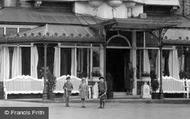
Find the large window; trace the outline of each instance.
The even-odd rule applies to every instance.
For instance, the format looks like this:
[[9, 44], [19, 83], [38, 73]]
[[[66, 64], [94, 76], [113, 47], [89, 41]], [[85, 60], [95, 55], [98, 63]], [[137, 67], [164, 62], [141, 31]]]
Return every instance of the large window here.
[[60, 64], [61, 62], [60, 66], [61, 70], [60, 68], [60, 75], [66, 75], [71, 74], [71, 48], [61, 48], [61, 59]]
[[89, 73], [90, 71], [90, 49], [88, 48], [78, 48], [77, 51], [77, 76], [80, 77], [86, 77], [90, 75]]
[[19, 75], [31, 75], [31, 48], [29, 47], [18, 47], [12, 46], [14, 47], [9, 47], [4, 50], [6, 55], [4, 59], [6, 62], [5, 69], [8, 74], [5, 74], [9, 76], [6, 78], [12, 78]]
[[[44, 45], [43, 44], [39, 44], [37, 45], [38, 55], [39, 57], [37, 69], [38, 69], [38, 78], [41, 78], [42, 76], [42, 72], [41, 71], [43, 70], [41, 70], [44, 66]], [[53, 73], [54, 65], [54, 46], [49, 46], [48, 44], [47, 49], [47, 67], [49, 68], [51, 73]]]
[[31, 63], [31, 48], [29, 47], [23, 47], [21, 48], [22, 60], [21, 58], [22, 62], [22, 75], [30, 75], [31, 73], [31, 67], [30, 69]]

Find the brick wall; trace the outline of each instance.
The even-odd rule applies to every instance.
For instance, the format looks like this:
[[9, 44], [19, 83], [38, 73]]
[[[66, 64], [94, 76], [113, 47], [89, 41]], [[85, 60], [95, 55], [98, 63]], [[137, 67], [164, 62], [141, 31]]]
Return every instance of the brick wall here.
[[[180, 4], [180, 9], [176, 11], [178, 12], [175, 13], [179, 14], [183, 15], [183, 13], [186, 17], [186, 15], [190, 15], [190, 0], [179, 0]], [[183, 12], [184, 10], [184, 14]]]

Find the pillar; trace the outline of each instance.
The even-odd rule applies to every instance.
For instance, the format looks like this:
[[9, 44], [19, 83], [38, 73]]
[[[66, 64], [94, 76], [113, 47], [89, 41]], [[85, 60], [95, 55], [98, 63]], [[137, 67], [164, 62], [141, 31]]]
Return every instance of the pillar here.
[[131, 54], [132, 52], [131, 57], [132, 55], [131, 60], [133, 68], [134, 76], [133, 74], [134, 83], [134, 87], [132, 93], [133, 95], [137, 95], [137, 84], [136, 69], [137, 69], [136, 66], [136, 61], [137, 63], [136, 58], [137, 57], [136, 50], [137, 50], [136, 45], [136, 31], [132, 31], [132, 49], [130, 50], [132, 50]]
[[101, 43], [100, 48], [100, 74], [105, 77], [105, 52], [104, 54], [105, 50], [104, 47]]
[[49, 97], [48, 96], [47, 92], [48, 94], [47, 89], [47, 83], [46, 85], [47, 77], [47, 71], [46, 73], [47, 69], [46, 71], [47, 67], [47, 44], [44, 44], [44, 85], [43, 96], [43, 100], [45, 100]]

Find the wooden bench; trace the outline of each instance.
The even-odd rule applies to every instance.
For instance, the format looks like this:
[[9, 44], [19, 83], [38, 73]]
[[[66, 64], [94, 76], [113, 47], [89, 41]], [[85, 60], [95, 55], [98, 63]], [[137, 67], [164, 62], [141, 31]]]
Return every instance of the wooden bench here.
[[30, 76], [26, 76], [22, 75], [24, 76], [18, 76], [11, 79], [9, 79], [5, 80], [4, 90], [5, 92], [5, 99], [7, 99], [8, 94], [42, 94], [43, 92], [44, 85], [44, 81], [41, 79], [36, 79]]

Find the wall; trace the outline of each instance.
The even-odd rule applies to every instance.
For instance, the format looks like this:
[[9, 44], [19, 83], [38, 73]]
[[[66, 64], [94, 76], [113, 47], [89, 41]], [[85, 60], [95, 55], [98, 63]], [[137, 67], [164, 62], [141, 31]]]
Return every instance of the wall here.
[[185, 16], [190, 15], [190, 0], [179, 0], [180, 4], [180, 9], [178, 9], [176, 13], [182, 15], [183, 15], [183, 11], [184, 9], [184, 14]]
[[[127, 18], [129, 17], [131, 13], [128, 12], [130, 12], [125, 5], [126, 4], [123, 4], [120, 6], [113, 9], [112, 8], [111, 6], [110, 6], [106, 3], [101, 4], [98, 8], [94, 8], [89, 5], [88, 2], [75, 2], [74, 11], [75, 13], [82, 14], [86, 14], [99, 17], [107, 19], [110, 19], [114, 17], [115, 18]], [[135, 17], [139, 16], [140, 13], [143, 13], [143, 5], [140, 5], [140, 4], [132, 8], [132, 15]]]

